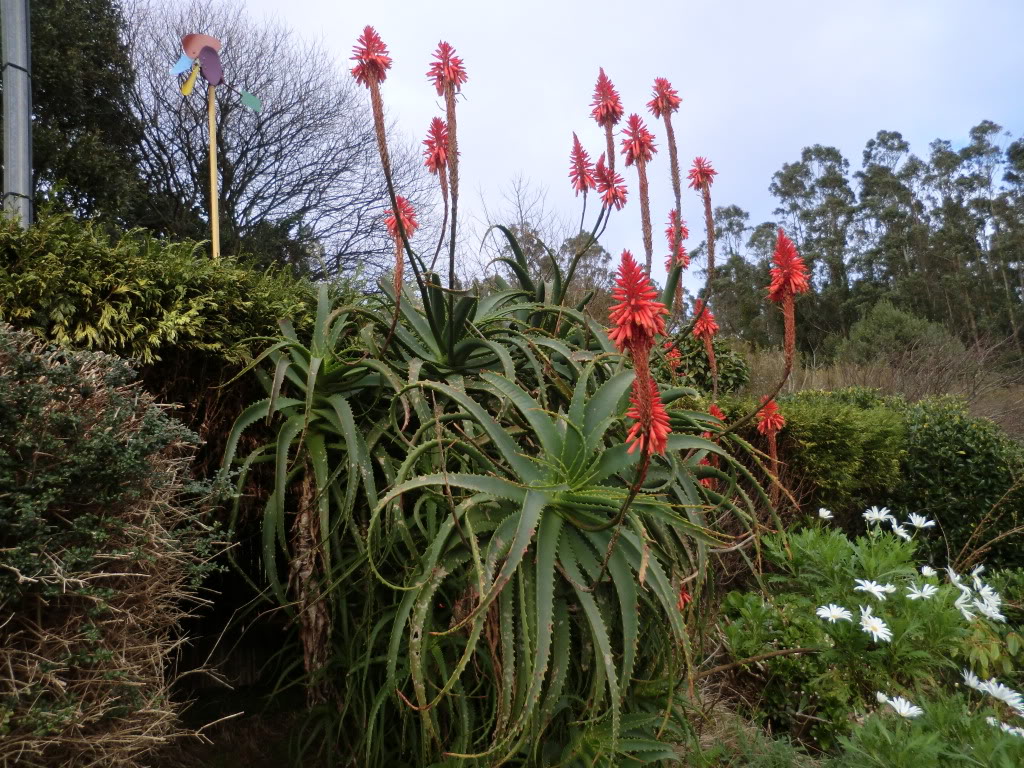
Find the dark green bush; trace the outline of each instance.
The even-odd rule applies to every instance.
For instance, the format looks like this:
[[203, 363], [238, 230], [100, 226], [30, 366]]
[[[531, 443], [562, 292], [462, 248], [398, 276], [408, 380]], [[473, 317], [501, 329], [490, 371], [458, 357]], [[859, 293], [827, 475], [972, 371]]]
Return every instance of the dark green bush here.
[[945, 538], [945, 544], [935, 537], [943, 557], [958, 558], [966, 546], [967, 551], [984, 548], [979, 557], [992, 565], [1024, 566], [1024, 552], [1019, 534], [991, 541], [1024, 523], [1024, 446], [1008, 436], [991, 420], [971, 417], [963, 400], [952, 397], [927, 398], [902, 409], [906, 425], [906, 455], [901, 468], [901, 481], [884, 501], [896, 512], [917, 512], [936, 519]]
[[893, 361], [905, 359], [908, 354], [934, 354], [942, 352], [949, 355], [963, 354], [964, 346], [939, 323], [934, 323], [899, 309], [889, 302], [884, 300], [874, 305], [865, 315], [851, 327], [849, 338], [840, 345], [837, 356], [840, 361], [861, 364], [879, 361]]
[[226, 256], [216, 263], [202, 253], [200, 243], [163, 241], [139, 229], [113, 236], [97, 225], [65, 214], [43, 217], [26, 232], [9, 220], [0, 221], [0, 319], [63, 346], [108, 352], [148, 363], [161, 359], [168, 351], [205, 352], [231, 364], [243, 361], [250, 351], [247, 338], [275, 334], [279, 317], [291, 317], [299, 328], [310, 321], [316, 293], [310, 284], [283, 271], [248, 268], [245, 262]]
[[0, 325], [0, 764], [18, 763], [17, 755], [34, 755], [33, 765], [136, 765], [136, 759], [177, 730], [174, 709], [168, 698], [167, 670], [180, 620], [214, 546], [208, 530], [198, 522], [196, 501], [204, 491], [186, 480], [196, 437], [164, 414], [139, 387], [129, 384], [133, 371], [111, 355], [44, 348], [32, 335]]

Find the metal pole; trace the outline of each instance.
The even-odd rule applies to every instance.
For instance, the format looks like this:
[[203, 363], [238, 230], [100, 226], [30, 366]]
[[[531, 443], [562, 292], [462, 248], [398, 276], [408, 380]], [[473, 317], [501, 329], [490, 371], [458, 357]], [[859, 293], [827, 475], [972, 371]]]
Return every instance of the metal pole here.
[[5, 210], [20, 218], [21, 226], [27, 229], [31, 222], [33, 197], [32, 180], [30, 39], [29, 28], [29, 0], [3, 0], [2, 11], [3, 43], [3, 86], [4, 178], [3, 202]]
[[214, 85], [208, 85], [208, 114], [209, 148], [210, 218], [211, 224], [212, 258], [217, 261], [220, 257], [219, 206], [218, 176], [216, 144], [216, 114], [215, 109], [216, 101]]

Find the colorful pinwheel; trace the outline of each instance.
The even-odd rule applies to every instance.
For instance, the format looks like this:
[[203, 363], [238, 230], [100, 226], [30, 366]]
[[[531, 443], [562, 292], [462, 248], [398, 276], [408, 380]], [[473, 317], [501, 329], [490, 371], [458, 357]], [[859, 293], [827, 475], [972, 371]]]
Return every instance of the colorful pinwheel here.
[[219, 197], [217, 177], [216, 146], [216, 86], [223, 85], [239, 94], [243, 105], [257, 113], [262, 111], [262, 104], [258, 98], [247, 91], [238, 89], [225, 81], [219, 54], [222, 44], [217, 38], [203, 34], [188, 34], [181, 38], [183, 54], [170, 70], [172, 75], [182, 75], [192, 70], [180, 87], [181, 94], [186, 97], [191, 94], [200, 74], [208, 84], [207, 93], [209, 133], [210, 211], [212, 254], [214, 259], [219, 259]]

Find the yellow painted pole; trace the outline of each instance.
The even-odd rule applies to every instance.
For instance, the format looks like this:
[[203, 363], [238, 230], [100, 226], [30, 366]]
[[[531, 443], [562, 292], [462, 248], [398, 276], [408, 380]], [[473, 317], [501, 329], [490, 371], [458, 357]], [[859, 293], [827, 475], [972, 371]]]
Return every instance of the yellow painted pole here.
[[209, 156], [210, 193], [210, 209], [212, 256], [214, 260], [219, 260], [220, 256], [219, 227], [219, 200], [217, 170], [215, 98], [215, 89], [213, 85], [208, 85], [208, 92]]

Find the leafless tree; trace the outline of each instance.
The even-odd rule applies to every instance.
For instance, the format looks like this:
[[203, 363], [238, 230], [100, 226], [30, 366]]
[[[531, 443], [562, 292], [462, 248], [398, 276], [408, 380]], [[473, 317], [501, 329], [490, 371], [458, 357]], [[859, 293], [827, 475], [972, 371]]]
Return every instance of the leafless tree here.
[[[170, 3], [165, 0], [138, 0], [127, 8], [129, 47], [137, 75], [132, 104], [143, 127], [142, 168], [150, 193], [142, 221], [154, 230], [177, 236], [206, 237], [209, 206], [207, 111], [202, 79], [192, 95], [184, 98], [168, 68], [180, 54], [180, 37], [191, 32], [205, 32], [223, 40], [222, 60], [227, 83], [258, 95], [265, 107], [259, 114], [245, 108], [236, 90], [218, 86], [217, 154], [220, 177], [220, 217], [224, 251], [246, 251], [265, 261], [290, 262], [321, 276], [361, 268], [372, 274], [386, 268], [393, 258], [393, 246], [382, 225], [388, 206], [367, 101], [339, 62], [333, 62], [320, 45], [300, 40], [282, 24], [252, 20], [238, 1]], [[391, 138], [400, 193], [416, 204], [426, 201], [429, 187], [413, 146]]]

